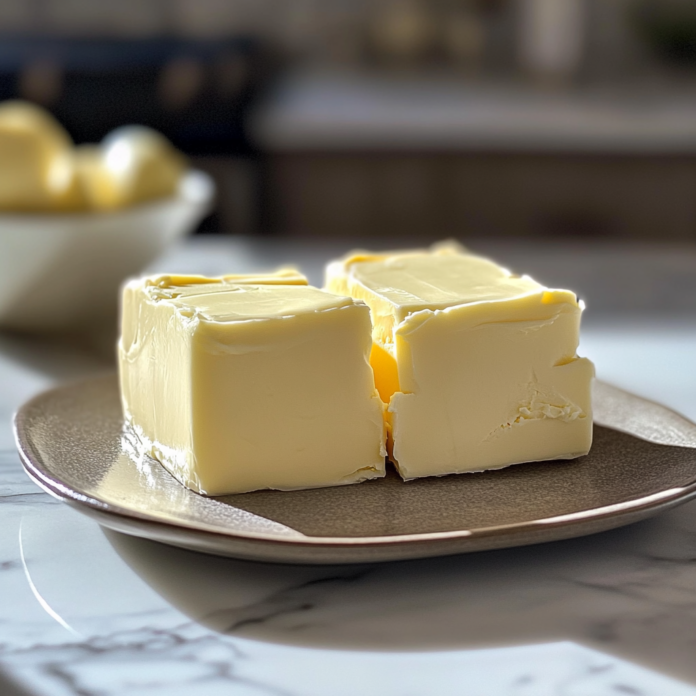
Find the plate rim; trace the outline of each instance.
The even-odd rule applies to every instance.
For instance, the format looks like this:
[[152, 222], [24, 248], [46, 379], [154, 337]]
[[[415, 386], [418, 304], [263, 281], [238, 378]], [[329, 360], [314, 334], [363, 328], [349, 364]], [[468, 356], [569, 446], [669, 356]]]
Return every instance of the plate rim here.
[[[471, 542], [472, 551], [502, 547], [494, 544], [486, 546], [486, 539], [508, 538], [505, 548], [537, 542], [521, 539], [526, 536], [535, 536], [543, 530], [553, 531], [557, 534], [550, 541], [612, 529], [644, 518], [653, 513], [687, 502], [696, 496], [696, 467], [693, 479], [686, 484], [618, 503], [562, 515], [506, 524], [468, 529], [366, 537], [317, 537], [297, 532], [297, 536], [287, 536], [192, 526], [177, 520], [163, 520], [136, 509], [102, 501], [95, 497], [79, 491], [60, 480], [41, 463], [42, 457], [34, 451], [26, 422], [32, 410], [56, 393], [114, 380], [115, 372], [55, 386], [33, 396], [19, 407], [12, 418], [15, 443], [24, 469], [30, 479], [55, 498], [67, 503], [112, 528], [108, 518], [135, 522], [140, 526], [156, 526], [209, 537], [213, 540], [261, 544], [267, 547], [294, 549], [302, 548], [316, 552], [323, 550], [376, 550], [398, 547], [412, 547], [435, 542]], [[639, 396], [601, 380], [594, 381], [602, 387], [658, 407], [675, 415], [696, 426], [692, 421], [676, 411], [655, 401]], [[452, 553], [466, 552], [466, 543], [461, 543]], [[415, 555], [404, 554], [398, 557], [409, 558], [422, 557], [427, 554], [419, 553]], [[257, 558], [269, 559], [267, 554], [257, 554]], [[679, 445], [665, 445], [671, 447], [695, 448]], [[441, 549], [436, 555], [446, 555]], [[587, 527], [598, 528], [588, 532]], [[216, 552], [208, 547], [207, 552]]]

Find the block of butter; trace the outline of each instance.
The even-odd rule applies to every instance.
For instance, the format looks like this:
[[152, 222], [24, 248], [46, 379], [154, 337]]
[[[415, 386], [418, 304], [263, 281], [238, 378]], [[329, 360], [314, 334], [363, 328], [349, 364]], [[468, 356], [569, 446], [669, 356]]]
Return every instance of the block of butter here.
[[276, 274], [214, 278], [195, 276], [155, 276], [129, 282], [124, 289], [119, 360], [121, 389], [128, 438], [135, 439], [139, 450], [159, 460], [183, 485], [206, 495], [222, 495], [268, 488], [286, 490], [347, 484], [385, 476], [385, 432], [382, 406], [368, 361], [371, 344], [370, 311], [364, 303], [308, 286], [303, 276], [288, 270]]
[[591, 362], [576, 355], [582, 306], [571, 291], [548, 289], [526, 276], [517, 276], [489, 260], [465, 252], [462, 248], [444, 246], [432, 250], [381, 254], [356, 252], [327, 266], [326, 286], [329, 291], [363, 300], [371, 307], [373, 326], [372, 362], [380, 395], [387, 405], [390, 454], [403, 479], [493, 469], [523, 462], [574, 458], [587, 453], [592, 440], [591, 383], [595, 371]]

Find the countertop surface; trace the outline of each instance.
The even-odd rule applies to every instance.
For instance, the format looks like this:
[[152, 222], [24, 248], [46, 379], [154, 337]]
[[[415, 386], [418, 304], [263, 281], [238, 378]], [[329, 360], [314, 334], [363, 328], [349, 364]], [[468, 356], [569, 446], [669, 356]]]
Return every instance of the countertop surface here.
[[432, 76], [390, 76], [347, 71], [306, 70], [285, 74], [251, 116], [249, 127], [258, 146], [267, 151], [344, 151], [349, 150], [406, 151], [433, 150], [439, 151], [586, 152], [645, 154], [693, 154], [696, 150], [696, 100], [692, 84], [678, 83], [669, 87], [649, 81], [639, 87], [629, 82], [568, 90], [543, 90], [512, 84], [486, 84], [472, 80]]
[[[81, 344], [0, 334], [0, 694], [54, 696], [190, 696], [227, 694], [257, 696], [460, 696], [555, 696], [696, 695], [696, 502], [622, 529], [565, 542], [422, 561], [339, 567], [296, 567], [250, 563], [197, 554], [108, 531], [42, 492], [24, 475], [13, 442], [9, 417], [24, 400], [53, 384], [110, 370], [109, 360]], [[571, 286], [589, 302], [580, 351], [595, 361], [599, 377], [670, 406], [696, 421], [696, 250], [692, 247], [636, 247], [541, 244], [495, 244], [483, 241], [470, 245], [551, 285]], [[288, 261], [300, 264], [317, 283], [325, 259], [343, 250], [334, 244], [227, 239], [190, 242], [171, 251], [155, 268], [168, 271], [235, 272]]]

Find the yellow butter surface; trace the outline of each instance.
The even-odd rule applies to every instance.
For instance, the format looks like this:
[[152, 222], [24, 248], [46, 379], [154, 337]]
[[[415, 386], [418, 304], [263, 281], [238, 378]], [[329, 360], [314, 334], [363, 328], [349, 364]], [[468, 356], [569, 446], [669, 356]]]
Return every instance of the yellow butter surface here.
[[592, 441], [591, 382], [595, 371], [591, 362], [576, 355], [582, 306], [571, 291], [550, 289], [525, 276], [518, 276], [487, 259], [466, 253], [461, 248], [441, 246], [434, 250], [380, 254], [359, 251], [327, 266], [326, 289], [363, 300], [371, 307], [373, 326], [372, 363], [381, 397], [388, 404], [387, 419], [393, 460], [404, 478], [494, 469], [529, 461], [576, 457], [588, 453]]
[[157, 459], [184, 485], [206, 495], [221, 495], [267, 488], [287, 490], [354, 483], [384, 475], [384, 438], [383, 405], [377, 393], [368, 359], [371, 346], [369, 309], [365, 304], [308, 286], [305, 279], [294, 270], [264, 276], [213, 278], [168, 275], [131, 281], [124, 289], [119, 361], [122, 398], [128, 428], [138, 441], [141, 450]]
[[0, 209], [7, 211], [45, 211], [59, 206], [71, 185], [70, 155], [72, 142], [68, 134], [48, 112], [30, 103], [19, 101], [7, 101], [0, 104]]
[[77, 163], [87, 197], [92, 207], [99, 210], [118, 209], [175, 195], [187, 165], [186, 159], [163, 135], [152, 129], [142, 126], [125, 126], [112, 131], [98, 147], [88, 146], [81, 148], [77, 155]]

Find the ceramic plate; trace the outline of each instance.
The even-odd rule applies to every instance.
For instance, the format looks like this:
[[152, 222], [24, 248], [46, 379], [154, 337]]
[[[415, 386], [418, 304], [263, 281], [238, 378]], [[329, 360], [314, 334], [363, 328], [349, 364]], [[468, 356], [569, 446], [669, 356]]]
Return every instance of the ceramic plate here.
[[335, 563], [368, 562], [424, 557], [522, 545], [589, 534], [631, 523], [696, 496], [696, 425], [668, 409], [599, 382], [595, 386], [595, 440], [590, 454], [578, 460], [524, 464], [499, 471], [424, 479], [403, 483], [394, 472], [384, 479], [348, 486], [292, 492], [265, 491], [206, 499], [182, 487], [155, 460], [133, 461], [121, 444], [122, 417], [116, 377], [105, 377], [55, 389], [37, 396], [21, 408], [14, 419], [17, 443], [28, 475], [45, 490], [112, 529], [195, 550], [247, 559], [294, 563]]

